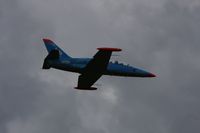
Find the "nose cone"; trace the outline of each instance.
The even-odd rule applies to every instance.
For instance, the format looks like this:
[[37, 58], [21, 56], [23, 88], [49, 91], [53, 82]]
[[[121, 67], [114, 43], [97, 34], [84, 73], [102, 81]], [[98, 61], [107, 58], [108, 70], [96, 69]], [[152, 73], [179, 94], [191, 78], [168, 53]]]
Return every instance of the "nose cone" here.
[[151, 77], [149, 78], [153, 77], [156, 77], [156, 75], [147, 71], [140, 69], [136, 68], [138, 69], [135, 69], [135, 72], [138, 77]]
[[151, 73], [149, 73], [148, 72], [147, 77], [156, 77], [156, 75]]

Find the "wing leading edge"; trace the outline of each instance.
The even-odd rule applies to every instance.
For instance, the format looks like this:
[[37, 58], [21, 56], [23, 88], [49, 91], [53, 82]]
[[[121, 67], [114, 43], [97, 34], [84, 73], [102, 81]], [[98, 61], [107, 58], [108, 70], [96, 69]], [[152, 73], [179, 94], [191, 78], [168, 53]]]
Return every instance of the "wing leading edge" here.
[[79, 75], [78, 83], [78, 87], [77, 85], [76, 89], [87, 90], [95, 90], [98, 88], [91, 87], [102, 75], [106, 69], [110, 59], [112, 52], [122, 51], [118, 48], [96, 48], [99, 50], [90, 61], [84, 69], [80, 76]]

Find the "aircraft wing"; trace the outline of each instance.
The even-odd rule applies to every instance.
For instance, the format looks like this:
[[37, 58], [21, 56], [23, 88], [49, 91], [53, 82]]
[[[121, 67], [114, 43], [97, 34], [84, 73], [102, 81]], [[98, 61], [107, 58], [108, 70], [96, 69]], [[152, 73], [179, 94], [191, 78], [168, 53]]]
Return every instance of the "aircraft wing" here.
[[98, 48], [99, 51], [97, 52], [84, 69], [83, 71], [79, 77], [78, 82], [78, 87], [77, 85], [76, 89], [91, 90], [96, 90], [97, 88], [90, 87], [102, 76], [102, 75], [106, 69], [110, 59], [112, 52], [117, 51], [121, 51], [121, 49], [117, 48]]

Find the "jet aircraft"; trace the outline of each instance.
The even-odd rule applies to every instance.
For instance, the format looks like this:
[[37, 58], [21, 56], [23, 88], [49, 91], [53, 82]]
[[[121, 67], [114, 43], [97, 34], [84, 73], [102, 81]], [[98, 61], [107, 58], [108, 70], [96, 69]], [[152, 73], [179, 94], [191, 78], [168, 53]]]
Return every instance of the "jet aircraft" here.
[[41, 68], [46, 69], [54, 68], [57, 69], [67, 71], [79, 73], [80, 75], [78, 79], [78, 84], [76, 88], [75, 86], [75, 89], [84, 90], [96, 90], [97, 88], [91, 86], [103, 75], [119, 76], [132, 77], [156, 77], [155, 75], [151, 73], [146, 71], [129, 65], [125, 65], [121, 63], [118, 63], [118, 61], [112, 62], [110, 62], [110, 57], [111, 59], [112, 52], [116, 52], [123, 51], [119, 48], [112, 48], [104, 47], [98, 48], [97, 47], [98, 51], [93, 57], [94, 58], [73, 58], [68, 55], [51, 40], [44, 37], [43, 41], [45, 45], [48, 52], [48, 54], [44, 60], [43, 67]]

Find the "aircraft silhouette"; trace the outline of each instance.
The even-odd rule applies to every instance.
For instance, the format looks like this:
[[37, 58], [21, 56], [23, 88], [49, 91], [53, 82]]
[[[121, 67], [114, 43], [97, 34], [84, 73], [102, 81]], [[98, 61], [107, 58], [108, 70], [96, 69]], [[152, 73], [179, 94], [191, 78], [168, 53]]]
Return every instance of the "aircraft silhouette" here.
[[155, 75], [151, 73], [146, 71], [129, 65], [125, 65], [121, 63], [118, 63], [118, 61], [113, 62], [109, 62], [112, 52], [117, 52], [122, 50], [118, 48], [109, 48], [105, 47], [101, 48], [97, 48], [98, 52], [92, 57], [94, 58], [73, 58], [68, 55], [52, 41], [50, 39], [44, 38], [43, 40], [45, 45], [48, 52], [48, 54], [44, 60], [43, 67], [41, 68], [46, 69], [48, 69], [53, 68], [62, 70], [67, 71], [79, 73], [80, 75], [78, 79], [78, 84], [76, 88], [75, 86], [75, 89], [86, 90], [94, 90], [98, 89], [94, 87], [90, 87], [103, 75], [122, 76], [129, 77], [156, 77]]

